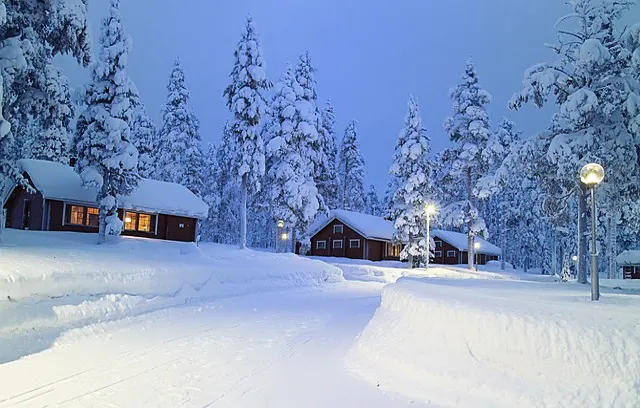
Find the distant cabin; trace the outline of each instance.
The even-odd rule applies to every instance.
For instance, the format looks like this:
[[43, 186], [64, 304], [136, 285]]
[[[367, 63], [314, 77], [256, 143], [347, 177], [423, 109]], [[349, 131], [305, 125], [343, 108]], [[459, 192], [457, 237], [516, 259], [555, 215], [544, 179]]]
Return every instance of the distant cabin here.
[[[18, 161], [18, 166], [26, 179], [34, 189], [36, 193], [30, 193], [18, 185], [11, 186], [4, 195], [2, 205], [7, 210], [6, 227], [15, 229], [49, 231], [66, 231], [98, 233], [99, 209], [96, 201], [97, 191], [92, 188], [84, 188], [80, 177], [71, 166], [48, 161], [27, 159]], [[130, 195], [118, 197], [118, 215], [124, 223], [123, 235], [188, 242], [196, 240], [198, 220], [206, 218], [208, 214], [208, 206], [198, 197], [182, 185], [141, 178], [137, 188]]]
[[[399, 260], [403, 245], [393, 243], [392, 238], [394, 231], [392, 222], [381, 217], [344, 210], [332, 210], [328, 217], [322, 217], [309, 228], [310, 246], [309, 256], [340, 257], [375, 261], [388, 260]], [[431, 234], [436, 246], [432, 262], [438, 264], [463, 264], [468, 262], [467, 234], [441, 230], [432, 230]], [[483, 265], [492, 260], [497, 260], [501, 255], [501, 249], [481, 238], [476, 237], [474, 241], [480, 243], [480, 248], [477, 252], [477, 263]]]
[[617, 256], [616, 260], [618, 264], [622, 269], [623, 275], [623, 279], [640, 279], [640, 250], [626, 250]]

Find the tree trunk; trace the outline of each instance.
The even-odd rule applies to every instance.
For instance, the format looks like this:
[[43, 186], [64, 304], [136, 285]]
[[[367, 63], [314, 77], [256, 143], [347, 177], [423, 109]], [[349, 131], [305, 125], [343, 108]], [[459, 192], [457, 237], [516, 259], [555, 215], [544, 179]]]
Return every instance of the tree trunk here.
[[506, 250], [506, 228], [504, 224], [504, 220], [502, 220], [501, 225], [502, 229], [501, 234], [501, 252], [502, 250], [501, 257], [501, 270], [505, 270], [506, 268], [505, 254]]
[[556, 275], [558, 271], [557, 268], [557, 240], [556, 235], [557, 235], [555, 230], [554, 228], [551, 232], [552, 246], [552, 270], [550, 274], [552, 275]]
[[587, 262], [587, 235], [586, 237], [587, 229], [586, 219], [587, 213], [587, 202], [584, 188], [580, 186], [577, 199], [578, 203], [578, 251], [577, 279], [579, 283], [586, 284], [587, 282], [587, 268], [586, 270]]
[[471, 270], [475, 269], [474, 268], [474, 257], [475, 253], [474, 242], [474, 237], [473, 233], [470, 228], [468, 235], [468, 268]]
[[100, 205], [99, 212], [99, 227], [98, 240], [98, 244], [101, 244], [106, 242], [106, 221], [107, 215], [106, 213], [107, 209], [101, 206]]
[[607, 231], [608, 235], [607, 240], [608, 257], [607, 258], [608, 263], [607, 274], [607, 279], [612, 279], [616, 277], [616, 264], [617, 240], [617, 225], [616, 221], [617, 217], [617, 213], [615, 210], [614, 213], [609, 216], [609, 225]]
[[240, 249], [246, 249], [247, 237], [247, 176], [243, 174], [241, 186], [242, 192], [242, 196], [240, 212]]
[[3, 208], [0, 208], [0, 244], [4, 242], [3, 240], [4, 238], [4, 230], [6, 221], [6, 216], [7, 210]]

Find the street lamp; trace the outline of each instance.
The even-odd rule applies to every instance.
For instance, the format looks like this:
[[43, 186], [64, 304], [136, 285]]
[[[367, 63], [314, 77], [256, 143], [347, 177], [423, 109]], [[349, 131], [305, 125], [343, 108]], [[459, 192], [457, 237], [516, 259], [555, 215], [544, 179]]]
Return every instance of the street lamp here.
[[591, 163], [582, 167], [580, 171], [580, 179], [590, 190], [591, 194], [592, 214], [592, 237], [591, 260], [591, 301], [598, 301], [600, 296], [599, 289], [599, 277], [597, 267], [596, 234], [596, 212], [595, 189], [603, 180], [605, 175], [603, 167], [599, 164], [595, 163]]
[[278, 236], [281, 235], [282, 230], [284, 226], [284, 222], [281, 218], [277, 221], [277, 225], [278, 231], [276, 235], [276, 246], [275, 251], [278, 252], [279, 252], [279, 247]]
[[288, 233], [285, 232], [280, 235], [282, 236], [280, 236], [282, 241], [287, 241], [289, 238]]
[[425, 268], [429, 270], [430, 252], [430, 221], [432, 216], [436, 213], [437, 209], [435, 205], [431, 203], [425, 205], [426, 220], [426, 241], [427, 251], [425, 263]]
[[476, 266], [476, 271], [478, 271], [478, 251], [480, 248], [480, 244], [479, 242], [475, 242], [474, 245], [474, 250], [475, 248], [474, 254]]
[[575, 263], [575, 275], [577, 275], [578, 263], [578, 256], [573, 254], [572, 259]]

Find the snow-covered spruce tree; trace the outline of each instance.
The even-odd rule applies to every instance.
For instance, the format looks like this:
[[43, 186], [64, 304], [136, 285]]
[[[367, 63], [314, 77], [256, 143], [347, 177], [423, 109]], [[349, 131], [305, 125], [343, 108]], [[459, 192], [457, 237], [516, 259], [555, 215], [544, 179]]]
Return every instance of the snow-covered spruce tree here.
[[340, 152], [338, 173], [340, 177], [341, 190], [341, 201], [343, 209], [359, 212], [365, 212], [365, 192], [364, 181], [365, 175], [364, 160], [361, 154], [359, 144], [357, 138], [357, 122], [355, 119], [350, 122], [345, 130]]
[[324, 172], [318, 183], [318, 188], [325, 202], [325, 205], [330, 209], [335, 209], [339, 207], [340, 203], [339, 199], [340, 193], [340, 181], [337, 169], [337, 161], [338, 153], [335, 128], [335, 119], [333, 107], [330, 101], [328, 101], [321, 113], [322, 124], [321, 125], [321, 136], [322, 140], [321, 144], [324, 150], [325, 164]]
[[397, 189], [393, 195], [391, 207], [391, 214], [394, 224], [395, 232], [393, 238], [394, 242], [406, 244], [401, 254], [401, 259], [408, 259], [410, 268], [414, 267], [414, 258], [430, 256], [428, 249], [429, 245], [424, 236], [425, 220], [425, 205], [433, 199], [434, 193], [432, 181], [432, 171], [429, 160], [430, 148], [430, 141], [422, 126], [422, 121], [417, 100], [411, 97], [408, 104], [408, 112], [405, 119], [405, 124], [399, 135], [389, 173], [397, 181]]
[[[640, 92], [638, 80], [640, 62], [639, 39], [633, 37], [640, 29], [632, 29], [622, 38], [615, 28], [623, 12], [634, 2], [601, 0], [577, 0], [572, 2], [573, 12], [559, 21], [558, 44], [550, 47], [559, 56], [555, 61], [539, 64], [526, 71], [522, 91], [513, 96], [510, 106], [518, 110], [524, 103], [531, 102], [540, 107], [546, 105], [552, 93], [560, 109], [552, 118], [548, 132], [540, 137], [541, 152], [551, 171], [543, 172], [542, 176], [549, 179], [540, 181], [546, 195], [546, 200], [552, 208], [563, 208], [572, 195], [578, 199], [578, 281], [585, 284], [587, 259], [586, 222], [588, 218], [588, 205], [584, 187], [579, 180], [578, 173], [582, 165], [592, 161], [600, 162], [606, 170], [605, 182], [598, 188], [600, 206], [612, 221], [603, 223], [613, 230], [609, 237], [615, 241], [617, 220], [635, 215], [618, 213], [632, 207], [624, 204], [637, 200], [637, 189], [640, 172], [637, 147], [640, 142]], [[608, 251], [611, 258], [614, 251]]]
[[63, 74], [62, 70], [50, 63], [45, 66], [44, 85], [45, 96], [42, 100], [42, 105], [41, 109], [44, 114], [39, 117], [40, 130], [37, 135], [32, 151], [34, 158], [53, 161], [69, 164], [70, 140], [73, 134], [71, 123], [75, 115], [75, 107], [71, 98], [69, 82], [67, 77]]
[[201, 232], [202, 240], [208, 242], [214, 242], [216, 238], [216, 234], [217, 230], [216, 225], [218, 221], [218, 212], [220, 205], [220, 189], [218, 177], [219, 173], [219, 169], [217, 163], [218, 150], [215, 145], [209, 144], [203, 159], [204, 164], [203, 169], [202, 178], [204, 182], [203, 187], [202, 198], [209, 207], [208, 217], [202, 224]]
[[77, 168], [85, 185], [92, 186], [98, 189], [97, 200], [99, 204], [99, 242], [104, 242], [107, 234], [120, 234], [123, 225], [117, 213], [119, 195], [128, 194], [136, 187], [139, 179], [138, 170], [138, 153], [131, 141], [131, 134], [129, 126], [133, 119], [134, 110], [138, 102], [138, 95], [135, 86], [128, 76], [126, 70], [127, 56], [131, 48], [131, 39], [124, 33], [119, 8], [119, 0], [111, 0], [109, 16], [103, 19], [99, 54], [91, 70], [91, 80], [85, 90], [84, 101], [86, 107], [78, 120], [75, 144], [77, 155]]
[[375, 185], [371, 184], [367, 193], [366, 198], [366, 213], [376, 216], [383, 216], [384, 211], [383, 210], [382, 204], [379, 197]]
[[275, 218], [284, 220], [292, 233], [291, 243], [295, 243], [296, 233], [306, 231], [323, 204], [323, 200], [319, 193], [313, 175], [315, 166], [312, 156], [317, 153], [314, 146], [317, 142], [318, 134], [313, 124], [315, 113], [309, 102], [299, 91], [304, 88], [299, 86], [293, 71], [288, 64], [283, 76], [276, 86], [271, 108], [272, 113], [271, 136], [267, 146], [267, 154], [269, 166], [267, 176], [269, 181], [270, 199]]
[[233, 158], [236, 153], [235, 145], [236, 141], [229, 123], [225, 123], [222, 134], [222, 140], [216, 154], [216, 174], [215, 179], [218, 185], [218, 194], [219, 198], [218, 213], [218, 217], [215, 229], [214, 242], [218, 242], [228, 244], [238, 244], [238, 233], [240, 222], [239, 207], [237, 204], [240, 199], [240, 190], [237, 176], [237, 172], [234, 166]]
[[[3, 82], [3, 99], [0, 103], [2, 109], [1, 116], [13, 126], [5, 128], [6, 132], [0, 139], [0, 178], [5, 177], [26, 185], [21, 173], [17, 171], [14, 163], [17, 158], [10, 154], [10, 150], [14, 144], [14, 131], [18, 129], [18, 124], [23, 123], [36, 116], [41, 117], [47, 116], [46, 107], [51, 105], [47, 99], [52, 95], [47, 89], [47, 76], [52, 58], [59, 54], [71, 54], [82, 66], [88, 66], [90, 57], [90, 39], [87, 24], [87, 0], [73, 0], [71, 1], [1, 1], [0, 7], [0, 72]], [[20, 145], [25, 145], [25, 141], [15, 141]]]
[[134, 119], [131, 125], [132, 141], [137, 150], [139, 155], [138, 166], [138, 171], [141, 177], [155, 179], [157, 178], [156, 169], [157, 137], [157, 130], [155, 125], [152, 120], [148, 115], [142, 103], [134, 112]]
[[240, 248], [246, 248], [247, 216], [247, 197], [250, 191], [254, 193], [259, 191], [261, 187], [260, 181], [265, 171], [265, 147], [261, 135], [260, 123], [268, 107], [262, 94], [272, 86], [267, 79], [264, 60], [252, 19], [249, 17], [234, 55], [235, 60], [234, 67], [231, 73], [231, 84], [225, 89], [224, 94], [227, 98], [227, 105], [234, 118], [231, 124], [231, 130], [236, 139], [235, 143], [236, 153], [233, 158], [234, 166], [241, 181], [240, 230]]
[[491, 133], [487, 108], [491, 100], [490, 94], [479, 85], [478, 77], [473, 62], [469, 59], [461, 83], [450, 91], [450, 97], [453, 102], [453, 115], [445, 121], [445, 130], [455, 145], [450, 151], [451, 165], [450, 181], [454, 183], [454, 188], [459, 189], [452, 202], [442, 209], [443, 223], [458, 228], [462, 228], [468, 237], [468, 267], [473, 270], [474, 264], [474, 237], [479, 234], [487, 236], [486, 226], [481, 211], [479, 199], [474, 192], [480, 179], [485, 176], [490, 164], [488, 160], [491, 156], [487, 148]]
[[167, 99], [162, 111], [162, 117], [163, 123], [157, 137], [158, 148], [157, 165], [157, 173], [161, 180], [182, 184], [195, 194], [200, 195], [202, 191], [202, 182], [201, 175], [203, 163], [201, 145], [201, 137], [199, 131], [199, 122], [188, 105], [190, 94], [186, 84], [184, 72], [178, 58], [174, 63], [167, 87]]

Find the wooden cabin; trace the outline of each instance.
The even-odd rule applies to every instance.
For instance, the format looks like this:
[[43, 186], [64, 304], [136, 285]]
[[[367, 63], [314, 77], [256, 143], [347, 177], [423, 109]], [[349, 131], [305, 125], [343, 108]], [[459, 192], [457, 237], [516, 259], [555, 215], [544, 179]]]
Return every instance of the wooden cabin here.
[[[312, 225], [308, 232], [311, 247], [308, 255], [313, 256], [340, 257], [355, 259], [364, 259], [373, 261], [390, 260], [400, 260], [400, 256], [403, 246], [392, 242], [394, 231], [393, 223], [380, 217], [343, 210], [333, 210], [328, 217], [324, 217]], [[461, 233], [436, 229], [431, 231], [431, 236], [435, 243], [434, 257], [431, 262], [435, 264], [447, 264], [454, 265], [467, 263], [468, 252], [467, 247], [467, 235]], [[480, 244], [480, 248], [477, 252], [477, 263], [483, 265], [490, 261], [500, 259], [501, 249], [481, 238], [476, 237], [474, 241]]]
[[[30, 192], [17, 185], [11, 186], [3, 198], [3, 207], [6, 211], [6, 228], [47, 231], [68, 231], [94, 233], [98, 233], [99, 213], [98, 204], [96, 200], [97, 192], [94, 188], [84, 188], [80, 177], [71, 166], [48, 161], [27, 159], [18, 161], [18, 166], [34, 191]], [[118, 212], [120, 219], [124, 221], [123, 235], [188, 242], [196, 240], [198, 220], [206, 218], [208, 214], [208, 207], [203, 201], [182, 185], [147, 179], [141, 179], [136, 189], [130, 195], [118, 197]]]
[[640, 279], [640, 250], [626, 250], [617, 256], [616, 260], [618, 264], [622, 269], [623, 279]]

